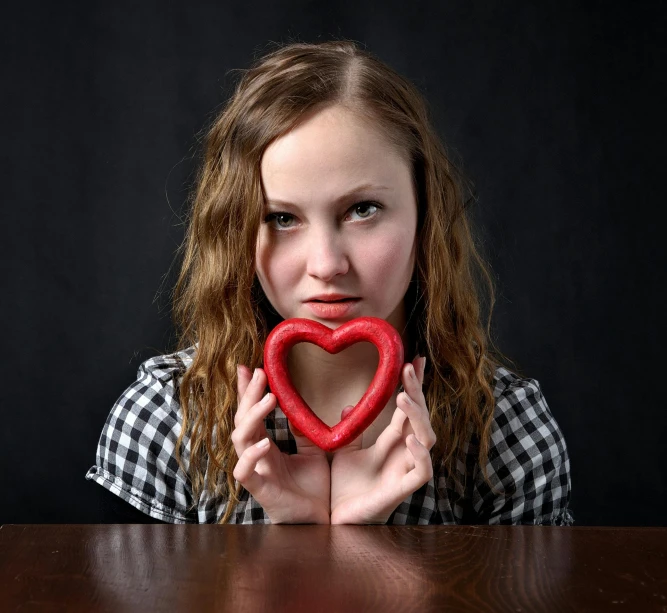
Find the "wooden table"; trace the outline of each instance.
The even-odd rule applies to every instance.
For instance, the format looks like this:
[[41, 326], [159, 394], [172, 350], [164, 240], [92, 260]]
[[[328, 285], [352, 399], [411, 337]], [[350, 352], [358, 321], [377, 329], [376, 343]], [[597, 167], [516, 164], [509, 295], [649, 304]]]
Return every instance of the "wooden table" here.
[[150, 612], [249, 611], [322, 612], [411, 611], [520, 611], [528, 613], [554, 611], [667, 611], [667, 528], [464, 527], [310, 526], [3, 525], [0, 529], [0, 611], [131, 611]]

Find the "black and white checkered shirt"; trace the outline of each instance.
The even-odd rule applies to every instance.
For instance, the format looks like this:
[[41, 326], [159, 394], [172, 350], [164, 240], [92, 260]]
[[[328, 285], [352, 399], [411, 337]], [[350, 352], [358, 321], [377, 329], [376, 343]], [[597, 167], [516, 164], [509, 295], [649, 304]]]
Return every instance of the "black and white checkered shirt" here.
[[[522, 378], [503, 368], [498, 368], [494, 381], [496, 404], [487, 470], [492, 487], [484, 480], [477, 458], [478, 446], [474, 436], [466, 444], [466, 465], [458, 464], [461, 486], [456, 486], [441, 467], [426, 484], [398, 506], [389, 519], [389, 524], [528, 524], [571, 525], [573, 519], [568, 509], [570, 493], [569, 459], [564, 438], [535, 380]], [[122, 395], [109, 414], [98, 444], [96, 463], [86, 475], [136, 508], [156, 519], [172, 523], [216, 523], [226, 511], [226, 501], [205, 492], [195, 499], [187, 473], [180, 468], [175, 458], [175, 444], [180, 433], [182, 420], [178, 389], [183, 374], [192, 361], [195, 348], [156, 357], [140, 364], [137, 380]], [[278, 408], [265, 419], [268, 433], [283, 452], [296, 454], [296, 443], [289, 430], [286, 416]], [[244, 489], [241, 499], [231, 517], [231, 523], [271, 523], [255, 499]], [[190, 441], [184, 438], [183, 465], [189, 466]]]

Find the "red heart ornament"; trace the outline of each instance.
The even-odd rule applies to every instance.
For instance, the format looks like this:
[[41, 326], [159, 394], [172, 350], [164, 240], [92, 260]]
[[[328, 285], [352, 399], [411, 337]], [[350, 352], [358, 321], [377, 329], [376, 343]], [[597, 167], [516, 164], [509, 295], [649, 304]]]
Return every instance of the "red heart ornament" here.
[[[392, 396], [399, 381], [404, 355], [401, 337], [393, 326], [380, 318], [370, 317], [361, 317], [352, 320], [333, 330], [316, 321], [298, 318], [285, 320], [274, 328], [267, 338], [264, 351], [264, 367], [271, 390], [277, 398], [279, 405], [292, 424], [317, 446], [326, 451], [334, 451], [360, 435], [374, 420]], [[373, 342], [379, 353], [379, 362], [377, 370], [369, 387], [352, 411], [334, 427], [330, 427], [316, 416], [290, 381], [287, 363], [288, 352], [296, 344], [302, 342], [312, 343], [334, 355], [355, 343], [363, 341]]]

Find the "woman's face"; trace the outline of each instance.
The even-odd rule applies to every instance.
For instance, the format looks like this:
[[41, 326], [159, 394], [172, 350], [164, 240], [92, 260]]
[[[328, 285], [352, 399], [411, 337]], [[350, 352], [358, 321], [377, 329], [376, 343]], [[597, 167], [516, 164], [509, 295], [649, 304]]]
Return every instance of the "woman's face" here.
[[300, 317], [317, 320], [331, 328], [356, 317], [373, 316], [387, 320], [399, 330], [403, 329], [405, 318], [403, 300], [414, 270], [417, 208], [409, 163], [381, 133], [366, 120], [340, 106], [331, 106], [317, 112], [271, 144], [264, 153], [261, 164], [261, 176], [267, 203], [256, 246], [257, 276], [267, 297], [275, 309], [284, 319]]

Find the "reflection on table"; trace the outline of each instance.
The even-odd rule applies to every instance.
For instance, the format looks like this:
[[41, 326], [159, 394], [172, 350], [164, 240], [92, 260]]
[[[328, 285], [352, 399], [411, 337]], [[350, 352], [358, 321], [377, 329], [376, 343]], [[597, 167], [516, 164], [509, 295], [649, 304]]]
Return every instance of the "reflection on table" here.
[[116, 525], [6, 526], [0, 527], [0, 610], [163, 611], [233, 610], [238, 611], [567, 611], [625, 610], [632, 611], [667, 611], [667, 528], [625, 529], [545, 527], [221, 526]]

